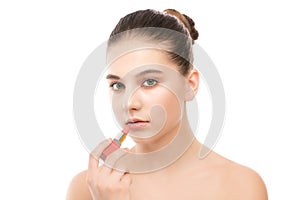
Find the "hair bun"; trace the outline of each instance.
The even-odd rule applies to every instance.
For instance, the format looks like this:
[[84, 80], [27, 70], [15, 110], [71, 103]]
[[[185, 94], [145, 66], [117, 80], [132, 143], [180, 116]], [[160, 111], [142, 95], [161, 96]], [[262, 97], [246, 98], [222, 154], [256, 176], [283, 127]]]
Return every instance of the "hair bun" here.
[[191, 36], [193, 40], [197, 40], [199, 35], [199, 34], [195, 27], [195, 22], [188, 16], [184, 14], [182, 14], [187, 20], [189, 24], [191, 29], [189, 31]]
[[174, 9], [165, 9], [164, 12], [173, 16], [174, 16], [182, 22], [189, 32], [190, 35], [193, 40], [193, 41], [198, 39], [199, 34], [195, 27], [195, 23], [190, 17], [185, 14], [182, 14], [178, 11]]

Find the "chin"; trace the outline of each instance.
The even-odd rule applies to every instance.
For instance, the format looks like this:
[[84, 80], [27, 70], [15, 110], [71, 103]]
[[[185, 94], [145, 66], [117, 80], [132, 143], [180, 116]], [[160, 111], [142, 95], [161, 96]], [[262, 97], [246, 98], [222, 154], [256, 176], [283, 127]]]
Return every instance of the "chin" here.
[[132, 136], [130, 136], [133, 141], [137, 144], [149, 145], [153, 144], [159, 140], [159, 136], [158, 138], [156, 134], [155, 136], [153, 136], [145, 138], [138, 137]]

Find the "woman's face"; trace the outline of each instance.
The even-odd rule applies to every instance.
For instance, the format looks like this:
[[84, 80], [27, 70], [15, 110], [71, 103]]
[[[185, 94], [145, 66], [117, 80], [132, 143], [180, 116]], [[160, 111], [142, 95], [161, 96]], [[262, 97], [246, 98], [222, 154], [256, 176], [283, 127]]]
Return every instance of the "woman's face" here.
[[186, 78], [178, 72], [178, 67], [168, 58], [166, 54], [161, 51], [152, 49], [145, 49], [131, 52], [119, 57], [113, 62], [109, 66], [106, 77], [108, 82], [113, 110], [117, 121], [122, 127], [128, 125], [130, 129], [129, 134], [135, 142], [153, 142], [159, 140], [168, 140], [174, 137], [180, 125], [184, 109], [185, 95], [188, 86]]

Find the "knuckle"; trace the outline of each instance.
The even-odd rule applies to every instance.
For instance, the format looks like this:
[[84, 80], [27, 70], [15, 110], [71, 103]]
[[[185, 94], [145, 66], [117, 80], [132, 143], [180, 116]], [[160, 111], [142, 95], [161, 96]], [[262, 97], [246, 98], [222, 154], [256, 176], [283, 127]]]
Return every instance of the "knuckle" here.
[[103, 187], [103, 183], [102, 185], [100, 181], [98, 181], [95, 186], [99, 192], [104, 192], [105, 190]]
[[93, 185], [94, 181], [94, 180], [91, 176], [87, 176], [86, 179], [87, 184], [89, 185]]

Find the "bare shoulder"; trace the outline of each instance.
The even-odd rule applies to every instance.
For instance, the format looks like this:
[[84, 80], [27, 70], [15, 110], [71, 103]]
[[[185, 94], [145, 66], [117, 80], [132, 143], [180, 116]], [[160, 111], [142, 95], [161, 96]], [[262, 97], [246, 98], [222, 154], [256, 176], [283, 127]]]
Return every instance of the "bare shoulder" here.
[[90, 194], [86, 180], [87, 172], [87, 170], [86, 170], [77, 174], [72, 180], [69, 186], [66, 199], [69, 200], [80, 200], [84, 199], [87, 200], [92, 199]]
[[229, 195], [233, 197], [232, 199], [236, 199], [253, 200], [251, 199], [260, 200], [268, 200], [266, 187], [263, 180], [259, 174], [257, 172], [250, 168], [233, 162], [231, 162], [229, 169], [228, 183], [229, 191], [233, 192]]
[[222, 163], [222, 169], [220, 173], [226, 174], [225, 178], [226, 188], [226, 192], [229, 199], [233, 199], [254, 200], [252, 199], [259, 200], [268, 200], [267, 190], [263, 180], [257, 172], [250, 168], [234, 162], [227, 159], [217, 154], [216, 155], [218, 161], [219, 159], [219, 163]]

